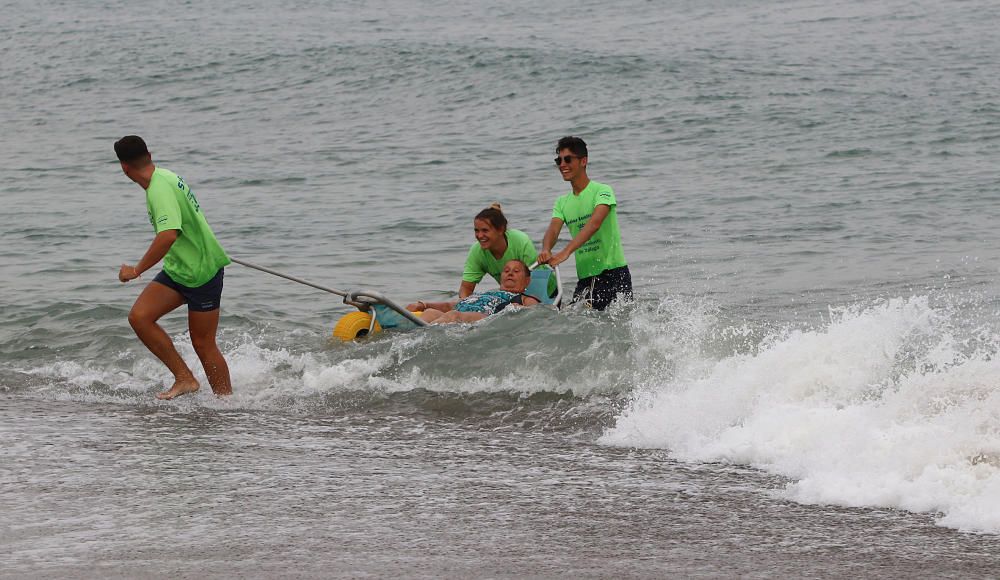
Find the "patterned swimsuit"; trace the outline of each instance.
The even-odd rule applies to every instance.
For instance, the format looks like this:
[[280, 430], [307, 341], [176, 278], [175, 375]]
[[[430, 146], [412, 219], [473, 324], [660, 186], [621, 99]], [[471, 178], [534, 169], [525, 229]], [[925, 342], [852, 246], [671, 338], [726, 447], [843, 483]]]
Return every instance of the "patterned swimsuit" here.
[[504, 309], [507, 306], [511, 304], [521, 304], [523, 295], [511, 292], [500, 290], [492, 290], [490, 291], [474, 294], [458, 302], [454, 309], [460, 312], [477, 312], [489, 316]]

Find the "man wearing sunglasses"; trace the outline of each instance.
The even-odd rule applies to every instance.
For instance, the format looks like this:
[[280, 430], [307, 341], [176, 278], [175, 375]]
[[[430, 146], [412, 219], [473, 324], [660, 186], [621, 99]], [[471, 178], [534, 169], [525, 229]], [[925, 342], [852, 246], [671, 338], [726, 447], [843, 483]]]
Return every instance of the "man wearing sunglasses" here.
[[[574, 252], [579, 281], [574, 292], [573, 302], [583, 301], [598, 310], [603, 310], [617, 298], [632, 299], [631, 277], [623, 251], [616, 210], [616, 201], [612, 187], [588, 179], [586, 170], [588, 155], [586, 143], [581, 138], [568, 136], [560, 139], [556, 147], [555, 163], [565, 181], [570, 182], [573, 191], [558, 198], [554, 205], [551, 222], [544, 236], [538, 262], [555, 266], [567, 260]], [[573, 237], [569, 244], [555, 255], [551, 251], [565, 222]]]

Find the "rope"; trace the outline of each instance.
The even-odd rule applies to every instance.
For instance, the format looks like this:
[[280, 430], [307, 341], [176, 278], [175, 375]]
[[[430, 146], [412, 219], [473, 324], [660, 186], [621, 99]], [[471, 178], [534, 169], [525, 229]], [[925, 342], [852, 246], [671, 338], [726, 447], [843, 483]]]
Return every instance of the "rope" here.
[[308, 281], [261, 266], [255, 264], [231, 257], [232, 262], [286, 279], [327, 292], [343, 297], [346, 297], [348, 293], [343, 291], [313, 283]]

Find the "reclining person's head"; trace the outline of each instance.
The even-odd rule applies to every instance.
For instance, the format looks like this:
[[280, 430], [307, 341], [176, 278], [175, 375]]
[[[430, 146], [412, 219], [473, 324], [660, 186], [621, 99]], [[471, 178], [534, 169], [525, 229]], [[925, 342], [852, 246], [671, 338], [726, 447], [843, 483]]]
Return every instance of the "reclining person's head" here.
[[521, 260], [514, 259], [506, 262], [501, 273], [501, 288], [507, 291], [519, 293], [523, 293], [530, 283], [530, 271], [527, 265]]

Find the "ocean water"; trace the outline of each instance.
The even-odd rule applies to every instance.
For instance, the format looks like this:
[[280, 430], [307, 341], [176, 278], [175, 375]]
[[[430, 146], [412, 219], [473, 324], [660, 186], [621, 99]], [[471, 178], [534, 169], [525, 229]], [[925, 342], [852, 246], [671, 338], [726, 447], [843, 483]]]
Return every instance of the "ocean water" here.
[[[0, 230], [0, 574], [4, 577], [998, 577], [1000, 570], [1000, 260], [995, 225], [1000, 217], [1000, 83], [997, 3], [977, 0], [619, 2], [533, 3], [353, 2], [225, 0], [209, 3], [5, 3], [0, 28], [0, 167], [4, 225]], [[225, 401], [203, 391], [168, 403], [154, 399], [170, 375], [134, 338], [125, 317], [151, 272], [131, 284], [117, 283], [118, 265], [138, 261], [151, 238], [142, 191], [120, 174], [111, 143], [130, 132], [145, 136], [157, 163], [184, 175], [230, 254], [338, 289], [374, 289], [403, 302], [455, 294], [478, 210], [500, 200], [513, 226], [541, 240], [555, 197], [567, 190], [551, 162], [555, 140], [570, 133], [588, 140], [591, 178], [613, 185], [637, 299], [604, 313], [534, 310], [504, 314], [474, 326], [385, 333], [351, 344], [330, 340], [332, 326], [351, 309], [334, 296], [233, 264], [227, 271], [219, 341], [232, 369], [235, 393]], [[204, 379], [179, 312], [162, 321], [199, 377]]]

